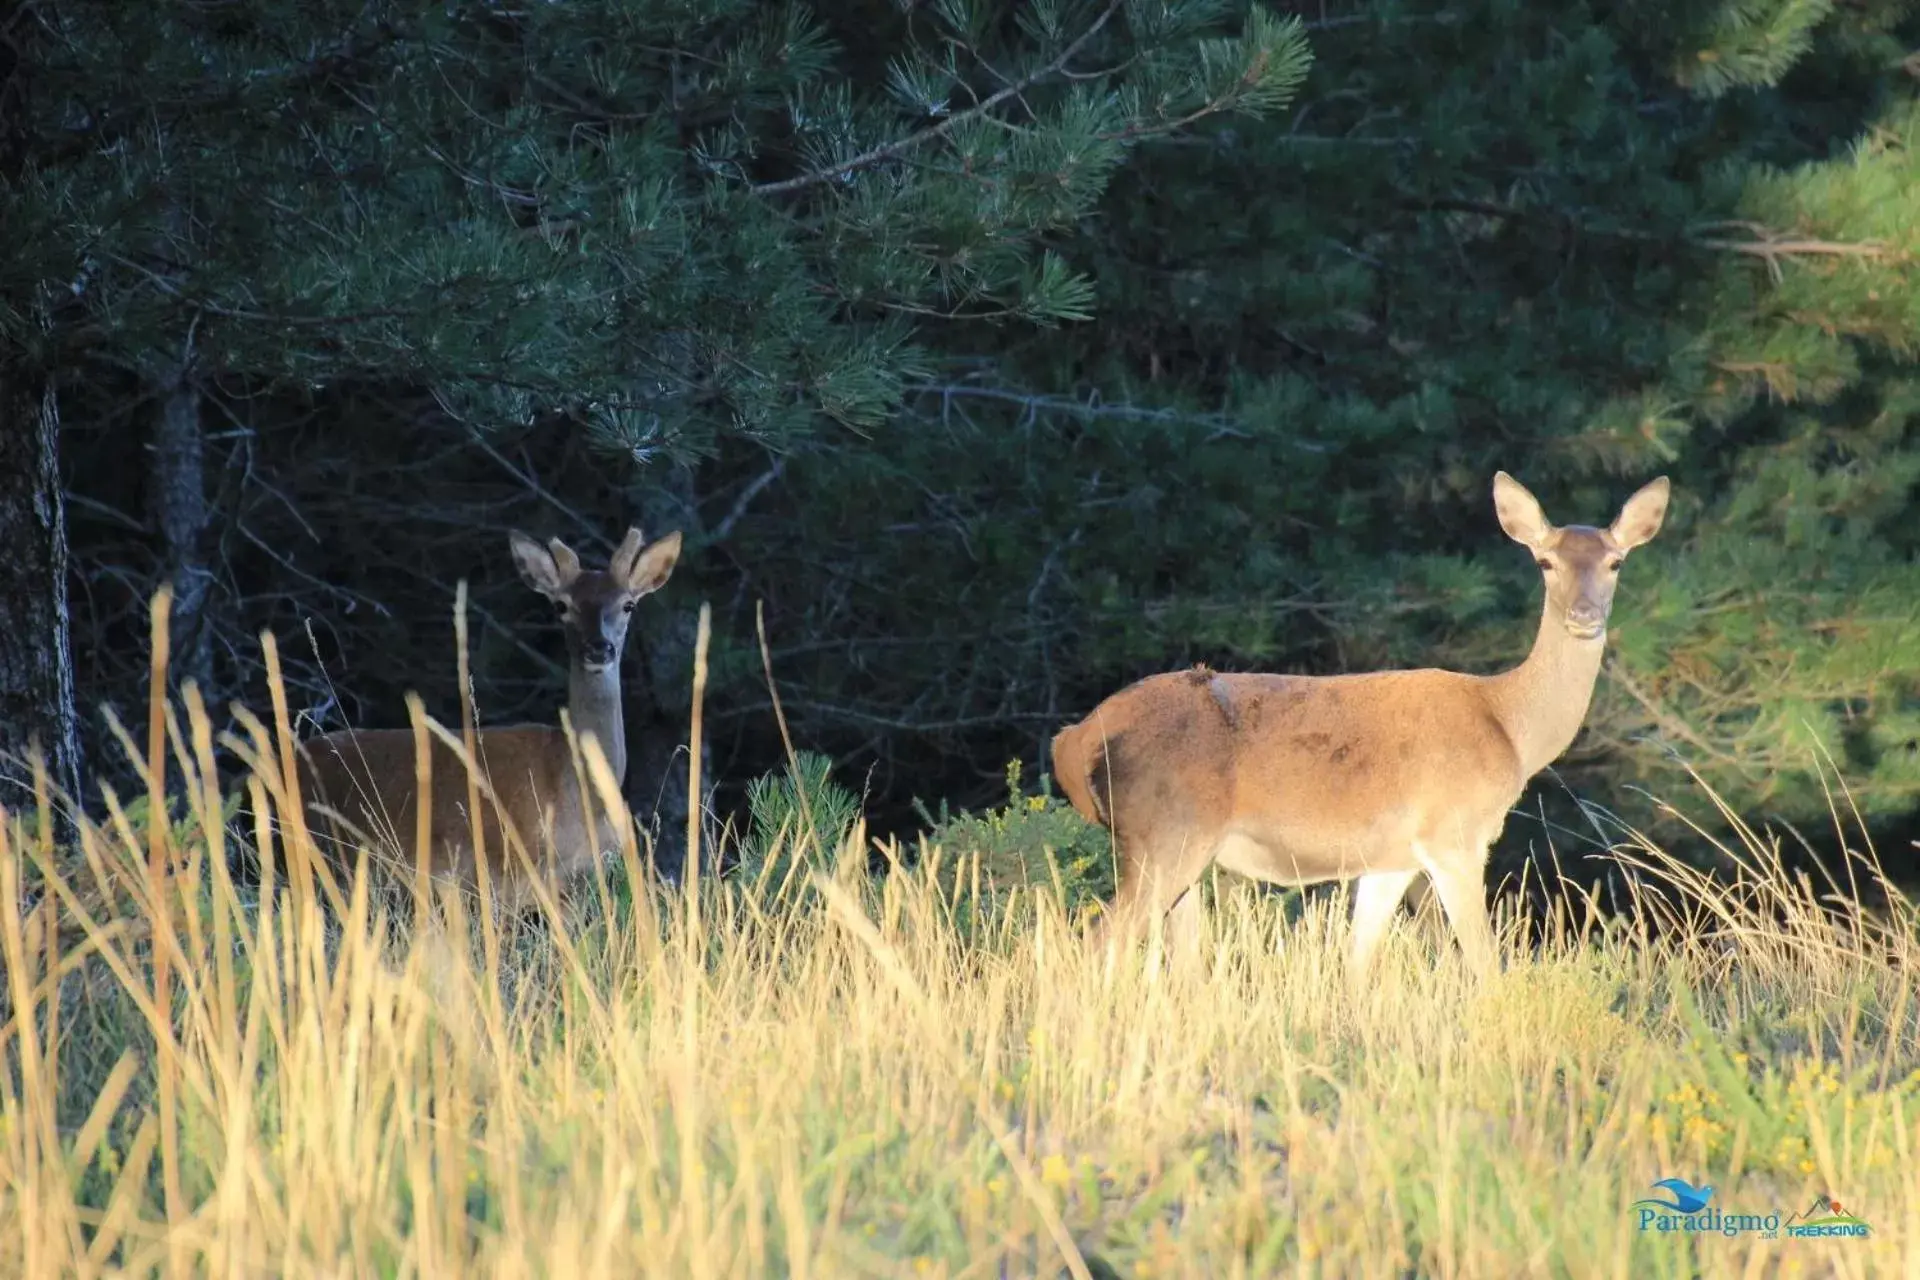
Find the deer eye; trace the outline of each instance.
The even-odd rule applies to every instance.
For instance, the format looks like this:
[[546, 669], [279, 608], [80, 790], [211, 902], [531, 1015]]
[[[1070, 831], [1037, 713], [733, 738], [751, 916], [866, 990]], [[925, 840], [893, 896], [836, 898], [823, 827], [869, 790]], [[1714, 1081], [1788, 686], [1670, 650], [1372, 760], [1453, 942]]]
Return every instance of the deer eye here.
[[1606, 567], [1611, 572], [1617, 573], [1621, 568], [1624, 560], [1618, 556], [1609, 560]]
[[1544, 571], [1551, 571], [1554, 567], [1551, 561], [1543, 557], [1537, 557], [1536, 562], [1537, 566]]
[[563, 600], [556, 600], [551, 602], [556, 616], [564, 617], [568, 613], [569, 605], [567, 601]]
[[631, 614], [634, 610], [636, 603], [635, 601], [629, 600], [622, 605], [622, 614]]

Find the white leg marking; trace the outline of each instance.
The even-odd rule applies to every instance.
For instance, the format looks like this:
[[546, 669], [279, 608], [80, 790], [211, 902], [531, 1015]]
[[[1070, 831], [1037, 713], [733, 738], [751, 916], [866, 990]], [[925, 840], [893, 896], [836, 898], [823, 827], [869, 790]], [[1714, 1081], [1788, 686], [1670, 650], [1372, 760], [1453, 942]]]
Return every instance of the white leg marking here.
[[1498, 967], [1485, 897], [1485, 866], [1487, 854], [1485, 847], [1459, 849], [1452, 858], [1436, 857], [1423, 847], [1417, 845], [1415, 852], [1440, 900], [1467, 963], [1476, 976], [1484, 977]]
[[1354, 911], [1351, 926], [1351, 969], [1356, 980], [1366, 974], [1400, 903], [1413, 879], [1420, 872], [1416, 870], [1375, 872], [1359, 877], [1356, 883]]

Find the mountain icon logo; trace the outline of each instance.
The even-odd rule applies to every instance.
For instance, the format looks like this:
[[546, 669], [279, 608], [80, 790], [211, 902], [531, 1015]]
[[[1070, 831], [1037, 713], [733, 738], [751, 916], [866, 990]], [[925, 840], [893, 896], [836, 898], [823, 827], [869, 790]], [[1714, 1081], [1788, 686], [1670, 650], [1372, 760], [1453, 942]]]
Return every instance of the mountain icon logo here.
[[1833, 1228], [1847, 1229], [1845, 1234], [1866, 1234], [1870, 1228], [1868, 1223], [1857, 1215], [1845, 1209], [1837, 1198], [1824, 1194], [1815, 1197], [1807, 1209], [1786, 1219], [1790, 1234], [1813, 1234], [1818, 1228], [1820, 1234], [1837, 1234]]

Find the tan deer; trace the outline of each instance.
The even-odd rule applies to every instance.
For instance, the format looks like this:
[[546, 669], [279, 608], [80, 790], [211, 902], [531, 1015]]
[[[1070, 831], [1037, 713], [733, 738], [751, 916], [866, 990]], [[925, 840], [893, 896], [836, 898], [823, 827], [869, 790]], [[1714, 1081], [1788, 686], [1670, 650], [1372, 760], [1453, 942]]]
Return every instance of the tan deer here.
[[[544, 547], [517, 531], [510, 535], [510, 550], [523, 581], [554, 603], [563, 626], [570, 658], [568, 708], [575, 735], [596, 739], [617, 782], [625, 777], [626, 755], [619, 666], [634, 605], [667, 582], [680, 554], [682, 538], [677, 531], [647, 546], [640, 529], [630, 527], [605, 570], [583, 569], [576, 553], [556, 537]], [[556, 725], [514, 725], [478, 731], [476, 758], [498, 805], [482, 798], [482, 834], [491, 884], [506, 911], [531, 902], [524, 862], [507, 846], [500, 822], [503, 814], [530, 856], [552, 859], [543, 871], [564, 881], [618, 847], [621, 837], [596, 801], [589, 819], [566, 734]], [[301, 782], [310, 829], [338, 872], [351, 872], [348, 855], [365, 846], [399, 869], [413, 869], [418, 804], [412, 730], [346, 730], [311, 739], [302, 747]], [[452, 750], [436, 738], [431, 749], [429, 873], [471, 884], [477, 879], [465, 770]]]
[[1203, 668], [1148, 677], [1112, 696], [1052, 742], [1053, 773], [1081, 815], [1112, 829], [1119, 870], [1119, 892], [1094, 940], [1123, 943], [1164, 918], [1170, 944], [1190, 953], [1199, 924], [1197, 881], [1210, 864], [1266, 881], [1290, 885], [1356, 878], [1350, 974], [1362, 976], [1414, 877], [1425, 871], [1472, 969], [1482, 975], [1496, 966], [1483, 882], [1488, 852], [1528, 780], [1570, 746], [1585, 717], [1601, 663], [1619, 571], [1627, 553], [1655, 536], [1666, 514], [1670, 485], [1662, 476], [1634, 493], [1610, 528], [1551, 525], [1533, 495], [1503, 471], [1492, 484], [1496, 513], [1506, 534], [1530, 550], [1544, 577], [1545, 604], [1532, 652], [1518, 667], [1489, 677], [1428, 668], [1330, 676], [1213, 673]]

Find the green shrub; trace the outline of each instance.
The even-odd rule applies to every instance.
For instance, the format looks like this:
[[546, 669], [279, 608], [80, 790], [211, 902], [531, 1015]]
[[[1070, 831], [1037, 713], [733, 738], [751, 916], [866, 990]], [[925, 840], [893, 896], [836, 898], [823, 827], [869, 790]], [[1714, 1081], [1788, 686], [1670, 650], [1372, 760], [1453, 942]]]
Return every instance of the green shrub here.
[[928, 844], [940, 857], [938, 872], [952, 895], [957, 880], [971, 890], [977, 869], [980, 907], [996, 914], [1011, 889], [1051, 889], [1071, 917], [1111, 898], [1115, 885], [1110, 836], [1105, 829], [1084, 820], [1065, 800], [1052, 794], [1050, 778], [1043, 775], [1042, 790], [1029, 795], [1023, 787], [1019, 760], [1008, 763], [1006, 806], [979, 814], [949, 815], [943, 802], [938, 818], [916, 800], [916, 807], [929, 826]]
[[813, 871], [831, 874], [844, 853], [863, 809], [860, 796], [831, 779], [832, 759], [818, 752], [800, 751], [787, 770], [770, 773], [754, 780], [748, 787], [748, 832], [741, 846], [739, 870], [744, 882], [774, 896], [790, 893]]

